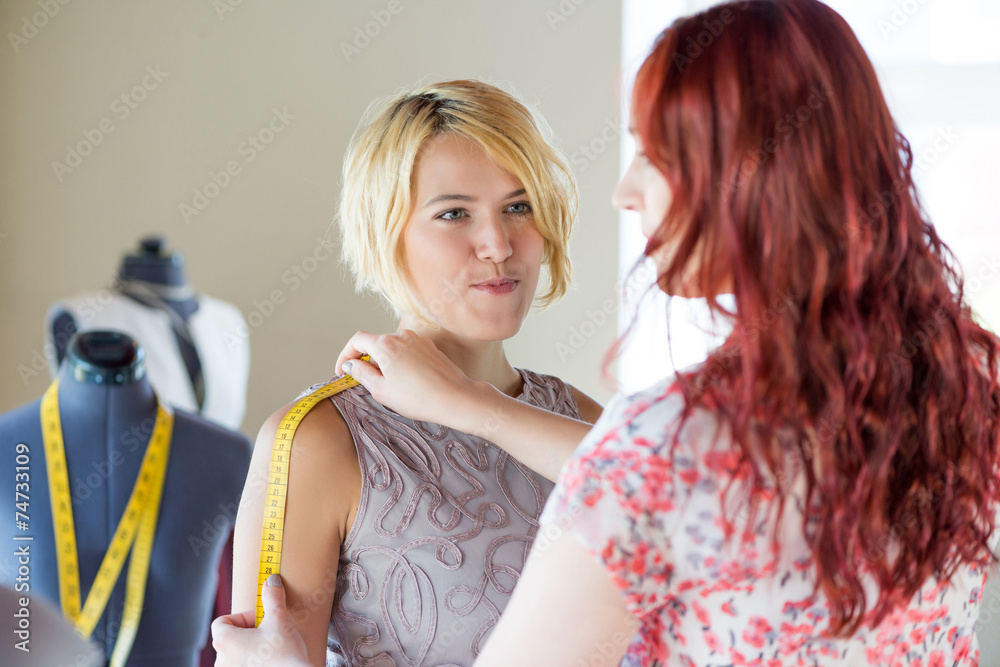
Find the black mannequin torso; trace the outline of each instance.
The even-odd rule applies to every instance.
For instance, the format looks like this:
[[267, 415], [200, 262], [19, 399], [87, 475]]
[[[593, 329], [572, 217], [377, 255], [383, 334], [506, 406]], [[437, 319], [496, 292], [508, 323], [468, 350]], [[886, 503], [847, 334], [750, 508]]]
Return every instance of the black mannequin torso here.
[[[175, 413], [170, 453], [141, 621], [128, 665], [160, 666], [195, 665], [198, 650], [205, 639], [215, 593], [216, 564], [232, 525], [249, 462], [250, 444], [246, 437], [181, 411]], [[77, 541], [82, 599], [86, 597], [133, 487], [155, 420], [157, 403], [153, 391], [140, 370], [141, 359], [134, 343], [126, 335], [88, 332], [76, 337], [60, 370], [58, 395]], [[0, 492], [13, 498], [15, 486], [15, 447], [20, 443], [27, 445], [30, 461], [30, 530], [18, 532], [11, 521], [0, 529], [0, 539], [15, 545], [14, 536], [32, 535], [28, 596], [41, 595], [59, 604], [55, 546], [40, 418], [40, 401], [36, 401], [0, 416], [0, 445], [9, 464], [0, 467]], [[93, 637], [111, 655], [124, 603], [125, 577], [122, 573]], [[0, 583], [14, 587], [17, 568], [0, 568]]]
[[119, 280], [123, 282], [139, 282], [155, 293], [173, 310], [185, 320], [199, 307], [186, 276], [183, 255], [179, 252], [165, 253], [163, 248], [165, 241], [161, 238], [152, 236], [142, 239], [138, 253], [125, 255], [119, 270]]

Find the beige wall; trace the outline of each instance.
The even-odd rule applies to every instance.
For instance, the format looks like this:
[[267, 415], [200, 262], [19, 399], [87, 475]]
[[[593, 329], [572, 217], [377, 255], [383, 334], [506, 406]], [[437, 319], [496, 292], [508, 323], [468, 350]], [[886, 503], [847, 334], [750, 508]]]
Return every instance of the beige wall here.
[[[599, 327], [578, 352], [560, 359], [555, 346], [571, 342], [572, 333], [615, 294], [618, 219], [607, 202], [617, 174], [617, 117], [621, 2], [612, 0], [516, 0], [500, 3], [451, 0], [341, 1], [173, 0], [169, 2], [72, 2], [12, 0], [0, 4], [2, 100], [0, 206], [0, 374], [0, 413], [40, 396], [49, 381], [47, 371], [21, 378], [42, 350], [44, 317], [50, 303], [81, 290], [108, 287], [122, 256], [145, 233], [156, 231], [185, 253], [191, 283], [199, 291], [233, 303], [248, 315], [277, 288], [286, 300], [251, 333], [252, 363], [244, 431], [253, 435], [266, 416], [311, 383], [329, 378], [342, 343], [357, 329], [386, 330], [393, 325], [373, 297], [357, 297], [334, 256], [298, 285], [281, 277], [314, 251], [335, 213], [341, 158], [349, 138], [368, 102], [416, 82], [470, 77], [509, 82], [547, 117], [567, 155], [592, 142], [600, 155], [576, 157], [582, 213], [571, 250], [577, 267], [575, 292], [548, 312], [533, 315], [508, 349], [513, 363], [560, 375], [603, 400], [610, 394], [599, 382], [598, 359], [614, 337], [614, 323]], [[233, 159], [241, 171], [201, 213], [185, 221], [179, 208]], [[269, 124], [276, 108], [295, 116], [251, 162], [240, 145]], [[85, 131], [104, 138], [71, 172], [56, 173], [52, 162], [66, 162], [66, 146], [85, 140]], [[386, 25], [368, 25], [376, 35], [347, 56], [341, 47], [377, 17]], [[144, 82], [149, 89], [133, 109], [119, 98]]]

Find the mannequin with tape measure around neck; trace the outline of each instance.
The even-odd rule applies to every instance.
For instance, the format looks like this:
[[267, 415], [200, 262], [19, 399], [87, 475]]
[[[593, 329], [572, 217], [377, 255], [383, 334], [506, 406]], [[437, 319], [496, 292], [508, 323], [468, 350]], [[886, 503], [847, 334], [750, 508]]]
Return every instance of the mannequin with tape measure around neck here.
[[[112, 331], [90, 331], [72, 337], [55, 382], [43, 398], [0, 416], [0, 441], [9, 443], [18, 465], [0, 466], [0, 492], [26, 502], [23, 523], [5, 522], [0, 539], [28, 550], [29, 574], [0, 560], [0, 582], [26, 595], [47, 597], [111, 658], [128, 659], [120, 664], [166, 667], [195, 665], [206, 636], [205, 620], [211, 616], [216, 590], [216, 565], [237, 512], [241, 483], [249, 463], [249, 443], [244, 436], [160, 403], [146, 376], [144, 351], [128, 335]], [[142, 583], [129, 592], [125, 582], [134, 577]], [[138, 619], [122, 612], [139, 608]], [[130, 647], [127, 637], [131, 628], [136, 634]]]
[[231, 304], [195, 292], [188, 281], [183, 252], [166, 250], [166, 240], [152, 234], [142, 239], [136, 251], [125, 255], [111, 288], [95, 292], [85, 292], [53, 304], [48, 313], [46, 355], [53, 378], [64, 357], [69, 337], [80, 331], [108, 329], [127, 333], [146, 349], [149, 379], [160, 396], [171, 405], [200, 415], [234, 430], [241, 426], [244, 414], [249, 365], [249, 343], [242, 314]]

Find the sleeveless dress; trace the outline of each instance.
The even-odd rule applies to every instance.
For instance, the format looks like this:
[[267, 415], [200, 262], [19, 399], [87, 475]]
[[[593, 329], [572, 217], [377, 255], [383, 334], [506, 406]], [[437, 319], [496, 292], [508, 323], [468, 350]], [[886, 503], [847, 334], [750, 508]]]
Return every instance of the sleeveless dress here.
[[[341, 549], [335, 598], [328, 640], [327, 666], [374, 667], [434, 667], [471, 666], [508, 602], [538, 529], [538, 518], [554, 485], [487, 440], [438, 425], [407, 419], [376, 402], [362, 386], [331, 397], [348, 424], [357, 449], [362, 475], [362, 492], [356, 519]], [[524, 387], [517, 400], [577, 419], [581, 417], [570, 387], [557, 378], [519, 369]], [[505, 414], [492, 415], [486, 428], [504, 429]]]

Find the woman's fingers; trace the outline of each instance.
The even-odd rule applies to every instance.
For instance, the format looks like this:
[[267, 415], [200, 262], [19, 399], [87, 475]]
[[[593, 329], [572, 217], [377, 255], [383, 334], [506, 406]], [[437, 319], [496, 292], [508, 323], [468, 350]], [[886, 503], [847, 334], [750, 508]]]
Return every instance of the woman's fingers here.
[[[472, 381], [438, 349], [430, 338], [408, 330], [403, 330], [392, 333], [377, 335], [362, 331], [357, 332], [348, 342], [338, 361], [343, 372], [348, 373], [367, 389], [376, 401], [412, 419], [444, 424], [459, 403], [468, 397]], [[359, 358], [366, 353], [370, 358], [367, 364]]]
[[358, 359], [365, 354], [369, 354], [375, 335], [364, 331], [357, 331], [349, 340], [339, 355], [336, 365], [337, 372], [341, 373], [346, 372], [343, 368], [343, 362], [350, 360]]
[[235, 613], [216, 618], [211, 625], [211, 629], [214, 637], [217, 629], [224, 633], [229, 632], [234, 629], [241, 629], [250, 627], [254, 627], [255, 619], [255, 613], [251, 611]]
[[215, 619], [211, 625], [212, 644], [217, 654], [216, 667], [228, 667], [241, 664], [243, 656], [241, 647], [246, 641], [245, 633], [254, 631], [255, 613], [251, 611], [221, 616]]
[[286, 594], [279, 574], [275, 573], [269, 576], [261, 590], [261, 600], [266, 620], [268, 614], [279, 615], [286, 613]]
[[429, 339], [419, 335], [409, 329], [400, 331], [384, 334], [374, 334], [363, 331], [356, 332], [349, 340], [338, 357], [336, 368], [340, 373], [350, 373], [343, 365], [347, 362], [353, 362], [365, 355], [369, 355], [368, 366], [378, 369], [398, 358], [413, 346], [434, 346]]
[[307, 664], [307, 653], [304, 641], [286, 608], [286, 594], [279, 575], [273, 573], [260, 592], [265, 615], [259, 628], [255, 628], [255, 610], [220, 617], [214, 620], [211, 627], [213, 645], [218, 655], [216, 667], [234, 667], [247, 664], [252, 659], [258, 664], [273, 664], [268, 660], [275, 659], [287, 660], [289, 664]]

